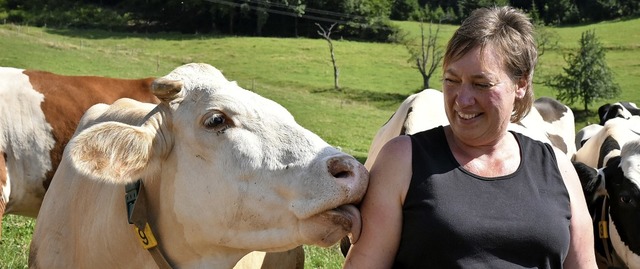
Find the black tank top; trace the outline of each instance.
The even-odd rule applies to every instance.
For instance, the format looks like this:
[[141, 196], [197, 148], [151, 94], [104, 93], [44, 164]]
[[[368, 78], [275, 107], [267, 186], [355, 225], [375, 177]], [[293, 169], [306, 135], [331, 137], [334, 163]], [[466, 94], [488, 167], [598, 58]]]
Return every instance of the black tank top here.
[[523, 153], [518, 169], [510, 175], [492, 178], [477, 176], [463, 169], [456, 161], [448, 146], [442, 126], [411, 136], [413, 154], [412, 159], [413, 175], [403, 206], [403, 219], [401, 239], [393, 268], [561, 268], [568, 251], [570, 239], [569, 226], [571, 217], [569, 196], [559, 171], [552, 147], [517, 133], [513, 133]]

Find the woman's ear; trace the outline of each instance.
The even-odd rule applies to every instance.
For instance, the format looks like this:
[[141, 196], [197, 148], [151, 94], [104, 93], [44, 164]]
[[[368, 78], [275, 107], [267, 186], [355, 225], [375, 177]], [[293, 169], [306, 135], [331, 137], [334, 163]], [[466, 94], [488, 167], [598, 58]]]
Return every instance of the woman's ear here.
[[528, 80], [523, 76], [518, 79], [516, 83], [516, 89], [515, 94], [517, 99], [521, 99], [524, 98], [525, 95], [529, 86]]

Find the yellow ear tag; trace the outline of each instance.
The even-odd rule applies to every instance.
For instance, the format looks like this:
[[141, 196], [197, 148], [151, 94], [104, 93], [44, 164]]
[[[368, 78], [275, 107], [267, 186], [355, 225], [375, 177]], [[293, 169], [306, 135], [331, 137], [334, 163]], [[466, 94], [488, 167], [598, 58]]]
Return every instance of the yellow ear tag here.
[[598, 225], [599, 227], [599, 237], [602, 239], [608, 238], [608, 225], [607, 221], [599, 221]]
[[140, 230], [136, 225], [133, 225], [133, 226], [144, 249], [149, 249], [154, 247], [157, 246], [157, 242], [152, 232], [148, 223], [145, 223], [145, 225], [144, 230]]

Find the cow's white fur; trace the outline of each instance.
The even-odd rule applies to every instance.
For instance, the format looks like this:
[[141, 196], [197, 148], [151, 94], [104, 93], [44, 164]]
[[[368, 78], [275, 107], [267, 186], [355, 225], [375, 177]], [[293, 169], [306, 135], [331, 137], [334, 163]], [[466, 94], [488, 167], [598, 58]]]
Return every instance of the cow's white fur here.
[[640, 268], [640, 256], [635, 254], [623, 243], [614, 223], [612, 221], [609, 217], [609, 234], [611, 242], [616, 253], [625, 264], [629, 268]]
[[51, 132], [52, 128], [47, 122], [40, 105], [44, 100], [44, 95], [33, 89], [27, 76], [21, 73], [25, 70], [0, 66], [0, 152], [7, 153], [7, 185], [2, 190], [2, 198], [8, 202], [5, 213], [17, 214], [34, 217], [38, 214], [38, 209], [45, 192], [42, 182], [44, 181], [46, 173], [50, 170], [52, 165], [49, 157], [49, 153], [55, 142]]
[[621, 150], [621, 161], [620, 165], [624, 175], [628, 178], [640, 189], [640, 135], [638, 135], [635, 140], [632, 140], [624, 144]]
[[[229, 268], [250, 250], [282, 251], [302, 244], [331, 245], [347, 234], [351, 222], [357, 225], [360, 216], [353, 206], [341, 207], [345, 203], [357, 203], [366, 191], [367, 171], [355, 159], [330, 146], [316, 135], [298, 125], [283, 107], [227, 81], [217, 69], [207, 65], [187, 65], [178, 69], [163, 79], [181, 79], [184, 88], [170, 105], [151, 106], [126, 99], [118, 101], [104, 111], [105, 106], [94, 107], [87, 112], [78, 131], [65, 150], [65, 154], [46, 197], [33, 236], [31, 265], [56, 268], [86, 268], [98, 265], [107, 268], [146, 268], [155, 266], [151, 256], [139, 246], [131, 226], [127, 224], [124, 203], [124, 184], [142, 177], [149, 195], [150, 221], [166, 256], [177, 268]], [[222, 115], [229, 128], [204, 128], [217, 115]], [[346, 171], [345, 177], [336, 178], [331, 174]], [[327, 171], [328, 167], [336, 167], [337, 171]], [[343, 211], [330, 210], [339, 206]]]

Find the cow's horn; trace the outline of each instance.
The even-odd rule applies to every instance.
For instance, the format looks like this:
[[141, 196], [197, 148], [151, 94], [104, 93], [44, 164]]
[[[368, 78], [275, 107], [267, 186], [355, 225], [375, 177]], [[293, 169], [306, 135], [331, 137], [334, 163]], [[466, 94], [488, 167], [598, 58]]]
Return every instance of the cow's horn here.
[[175, 99], [178, 95], [182, 88], [183, 84], [180, 80], [172, 80], [164, 78], [159, 78], [153, 81], [152, 87], [152, 91], [157, 97], [164, 102], [169, 102]]

